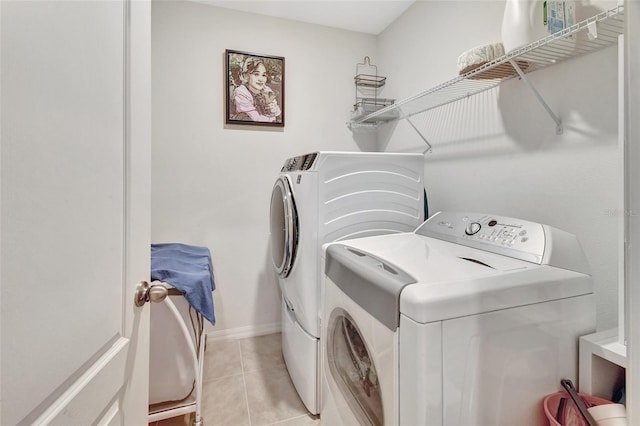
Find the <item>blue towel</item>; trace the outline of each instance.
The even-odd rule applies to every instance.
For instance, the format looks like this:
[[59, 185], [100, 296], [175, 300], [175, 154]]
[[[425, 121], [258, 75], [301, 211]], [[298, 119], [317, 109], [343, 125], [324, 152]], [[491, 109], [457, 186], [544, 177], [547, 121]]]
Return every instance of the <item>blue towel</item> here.
[[159, 280], [170, 284], [182, 292], [189, 303], [210, 322], [215, 326], [215, 321], [212, 292], [215, 288], [211, 256], [208, 248], [176, 243], [168, 243], [164, 244], [151, 244], [151, 280]]

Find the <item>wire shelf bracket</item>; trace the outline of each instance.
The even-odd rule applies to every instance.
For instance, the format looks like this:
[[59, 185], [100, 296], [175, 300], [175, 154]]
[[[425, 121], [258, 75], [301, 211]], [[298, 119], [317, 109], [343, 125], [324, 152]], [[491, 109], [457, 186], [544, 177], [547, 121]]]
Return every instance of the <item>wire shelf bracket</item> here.
[[405, 118], [412, 128], [416, 131], [419, 136], [427, 146], [427, 148], [423, 151], [423, 155], [424, 154], [428, 152], [431, 152], [432, 148], [432, 146], [426, 138], [420, 131], [412, 121], [410, 117]]
[[562, 120], [557, 116], [534, 86], [526, 76], [520, 67], [515, 60], [511, 59], [509, 61], [512, 66], [516, 71], [521, 79], [532, 92], [545, 109], [550, 116], [556, 124], [556, 134], [560, 136], [563, 132]]

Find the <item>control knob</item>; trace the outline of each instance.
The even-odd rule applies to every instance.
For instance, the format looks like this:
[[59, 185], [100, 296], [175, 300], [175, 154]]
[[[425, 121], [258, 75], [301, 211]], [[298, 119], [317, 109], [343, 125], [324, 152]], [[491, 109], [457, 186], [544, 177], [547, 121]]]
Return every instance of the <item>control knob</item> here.
[[475, 222], [471, 222], [466, 226], [465, 230], [465, 234], [470, 236], [475, 234], [480, 231], [481, 227], [480, 223]]

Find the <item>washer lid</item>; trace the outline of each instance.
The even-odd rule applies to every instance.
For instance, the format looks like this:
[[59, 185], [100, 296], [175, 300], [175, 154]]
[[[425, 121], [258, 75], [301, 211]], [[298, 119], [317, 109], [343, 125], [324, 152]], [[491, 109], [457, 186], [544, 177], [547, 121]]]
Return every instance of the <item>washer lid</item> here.
[[593, 293], [591, 276], [547, 265], [542, 265], [412, 233], [402, 233], [344, 241], [343, 245], [357, 249], [393, 265], [416, 279], [415, 283], [404, 286], [399, 296], [399, 312], [419, 323], [438, 321], [513, 307]]
[[591, 276], [548, 266], [539, 266], [524, 269], [496, 273], [490, 276], [480, 276], [463, 279], [438, 282], [419, 282], [404, 288], [400, 300], [400, 310], [403, 315], [419, 323], [428, 323], [528, 305], [594, 293]]

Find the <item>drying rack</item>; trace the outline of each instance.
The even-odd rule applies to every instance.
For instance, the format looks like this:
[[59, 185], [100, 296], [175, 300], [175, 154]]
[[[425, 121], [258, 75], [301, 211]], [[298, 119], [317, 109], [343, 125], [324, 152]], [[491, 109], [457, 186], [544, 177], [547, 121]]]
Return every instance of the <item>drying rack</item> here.
[[377, 70], [377, 66], [371, 64], [369, 56], [365, 56], [363, 62], [356, 64], [356, 71], [354, 79], [355, 91], [355, 102], [353, 106], [352, 116], [352, 120], [356, 120], [371, 113], [391, 105], [396, 101], [393, 99], [378, 98], [378, 89], [382, 88], [386, 83], [386, 77], [379, 76]]
[[[165, 303], [172, 315], [174, 319], [179, 326], [191, 356], [191, 360], [195, 375], [195, 381], [194, 388], [190, 395], [182, 401], [167, 403], [154, 404], [154, 408], [150, 408], [148, 419], [149, 423], [191, 413], [195, 413], [195, 417], [191, 426], [202, 426], [203, 422], [201, 414], [202, 402], [202, 384], [204, 365], [204, 354], [206, 343], [206, 334], [202, 325], [195, 331], [194, 337], [197, 343], [195, 345], [186, 324], [176, 306], [169, 296], [182, 296], [182, 292], [167, 283], [159, 281], [153, 281], [152, 285], [158, 284], [168, 288], [168, 296], [160, 303]], [[196, 312], [197, 320], [198, 324], [203, 325], [204, 319], [201, 313]]]

